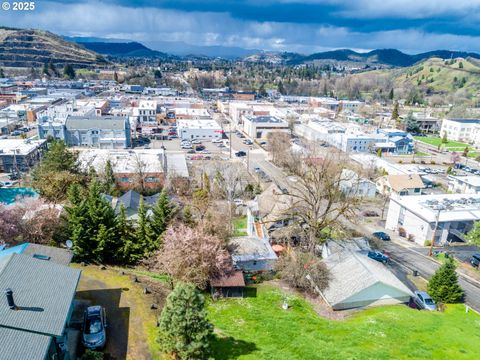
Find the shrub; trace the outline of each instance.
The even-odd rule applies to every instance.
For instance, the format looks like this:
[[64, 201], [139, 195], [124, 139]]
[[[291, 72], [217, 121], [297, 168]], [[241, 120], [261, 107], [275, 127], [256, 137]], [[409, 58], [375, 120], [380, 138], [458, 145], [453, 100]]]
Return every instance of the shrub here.
[[431, 246], [432, 243], [431, 240], [425, 240], [424, 242], [424, 246], [428, 247]]
[[431, 160], [430, 163], [431, 165], [435, 165], [437, 163], [433, 160]]
[[408, 234], [408, 241], [414, 242], [413, 241], [415, 240], [415, 236], [412, 234]]
[[402, 237], [406, 237], [407, 234], [405, 229], [402, 227], [401, 226], [398, 230], [399, 235]]
[[398, 162], [399, 164], [403, 164], [403, 160], [399, 160]]
[[458, 282], [458, 277], [455, 270], [456, 266], [450, 257], [435, 273], [430, 280], [427, 287], [428, 292], [435, 301], [439, 303], [455, 303], [461, 301], [464, 293]]
[[89, 349], [87, 349], [83, 355], [78, 359], [81, 360], [103, 360], [104, 358], [104, 354], [101, 352], [94, 351]]
[[314, 284], [322, 291], [328, 284], [329, 277], [327, 268], [325, 266], [318, 257], [310, 253], [304, 252], [298, 250], [288, 249], [286, 253], [277, 261], [276, 268], [282, 278], [293, 287], [301, 290], [313, 292], [314, 288], [310, 280], [305, 277], [309, 275]]
[[416, 164], [416, 162], [417, 161], [413, 160], [412, 159], [411, 164]]

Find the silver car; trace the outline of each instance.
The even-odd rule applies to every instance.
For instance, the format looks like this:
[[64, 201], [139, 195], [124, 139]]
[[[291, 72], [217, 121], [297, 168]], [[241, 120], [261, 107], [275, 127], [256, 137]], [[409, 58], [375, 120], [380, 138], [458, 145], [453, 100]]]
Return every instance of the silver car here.
[[92, 306], [87, 308], [84, 315], [83, 331], [82, 340], [84, 346], [89, 349], [100, 349], [104, 347], [106, 342], [106, 326], [107, 328], [105, 309], [98, 305], [96, 306]]
[[431, 311], [436, 311], [437, 307], [434, 301], [430, 296], [428, 293], [421, 291], [415, 291], [414, 296], [415, 294], [414, 300], [415, 304], [421, 309], [423, 309]]

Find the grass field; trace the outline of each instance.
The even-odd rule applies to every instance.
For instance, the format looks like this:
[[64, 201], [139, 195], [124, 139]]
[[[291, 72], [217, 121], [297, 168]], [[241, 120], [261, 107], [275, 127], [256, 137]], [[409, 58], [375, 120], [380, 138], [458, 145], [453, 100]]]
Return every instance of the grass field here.
[[449, 140], [446, 144], [442, 144], [442, 139], [439, 137], [428, 137], [414, 136], [415, 140], [431, 145], [437, 147], [440, 145], [445, 148], [450, 150], [463, 151], [465, 147], [469, 146], [471, 149], [471, 145], [465, 143], [454, 141]]
[[278, 289], [267, 285], [258, 286], [257, 297], [241, 299], [228, 299], [209, 304], [209, 315], [216, 328], [217, 338], [214, 344], [214, 358], [229, 359], [393, 359], [474, 359], [478, 358], [480, 342], [480, 316], [472, 312], [466, 313], [463, 305], [449, 305], [444, 313], [420, 311], [403, 306], [380, 307], [362, 311], [347, 320], [335, 321], [321, 318], [306, 301], [298, 297], [289, 297], [290, 310], [286, 311], [282, 309], [283, 295]]
[[233, 236], [246, 236], [247, 234], [246, 227], [247, 229], [247, 217], [245, 216], [241, 216], [243, 217], [239, 217], [233, 220], [234, 232]]

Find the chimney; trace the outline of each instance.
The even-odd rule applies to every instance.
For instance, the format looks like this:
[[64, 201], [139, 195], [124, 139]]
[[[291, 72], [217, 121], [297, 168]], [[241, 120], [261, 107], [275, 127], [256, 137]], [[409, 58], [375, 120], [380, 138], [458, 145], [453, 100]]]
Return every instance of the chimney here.
[[8, 287], [5, 291], [5, 294], [7, 299], [8, 305], [10, 309], [15, 310], [16, 308], [16, 304], [15, 306], [13, 295], [13, 291], [9, 288]]

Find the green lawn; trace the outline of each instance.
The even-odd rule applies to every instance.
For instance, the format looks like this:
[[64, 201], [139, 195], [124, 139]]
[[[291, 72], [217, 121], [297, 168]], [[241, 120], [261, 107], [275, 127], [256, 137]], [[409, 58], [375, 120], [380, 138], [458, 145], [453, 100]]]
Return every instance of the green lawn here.
[[247, 234], [247, 230], [246, 232], [247, 226], [247, 217], [245, 216], [241, 216], [243, 217], [239, 217], [233, 220], [234, 232], [233, 236], [246, 236]]
[[230, 359], [376, 359], [477, 359], [480, 347], [480, 316], [472, 312], [466, 313], [463, 305], [450, 305], [444, 313], [436, 312], [418, 311], [401, 305], [368, 309], [360, 312], [351, 318], [341, 321], [327, 320], [319, 316], [306, 301], [298, 297], [289, 297], [290, 310], [286, 311], [282, 309], [283, 296], [279, 289], [266, 285], [259, 285], [256, 297], [241, 299], [228, 299], [209, 303], [209, 316], [214, 325], [218, 336], [213, 345], [214, 358]]
[[414, 136], [414, 139], [421, 142], [438, 147], [440, 144], [447, 149], [451, 150], [462, 151], [467, 145], [471, 149], [471, 145], [465, 143], [454, 141], [449, 140], [446, 144], [442, 144], [442, 139], [439, 137], [428, 137]]

